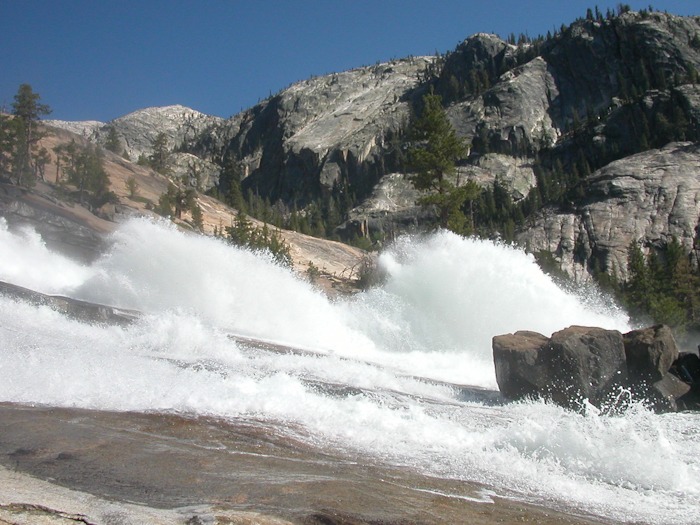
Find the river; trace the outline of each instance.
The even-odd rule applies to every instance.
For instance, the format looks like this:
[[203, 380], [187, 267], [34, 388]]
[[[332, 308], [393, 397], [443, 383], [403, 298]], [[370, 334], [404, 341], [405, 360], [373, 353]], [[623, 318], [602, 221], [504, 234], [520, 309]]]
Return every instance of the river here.
[[491, 351], [492, 336], [524, 329], [548, 334], [572, 324], [599, 326], [624, 331], [631, 329], [627, 315], [604, 296], [591, 290], [579, 294], [561, 289], [523, 251], [494, 242], [464, 239], [448, 233], [402, 238], [378, 258], [384, 277], [382, 285], [350, 297], [331, 300], [304, 280], [262, 256], [232, 247], [220, 240], [184, 233], [167, 224], [141, 219], [124, 223], [113, 236], [108, 251], [93, 264], [85, 265], [48, 250], [39, 235], [28, 229], [11, 232], [0, 218], [0, 279], [38, 291], [141, 311], [145, 315], [129, 326], [91, 325], [72, 320], [51, 309], [0, 296], [0, 402], [24, 405], [169, 415], [263, 424], [320, 453], [331, 453], [354, 463], [405, 469], [421, 477], [444, 480], [458, 497], [460, 483], [485, 487], [485, 493], [614, 522], [700, 523], [700, 416], [688, 413], [656, 415], [640, 404], [620, 416], [605, 416], [592, 409], [577, 414], [541, 401], [502, 403], [498, 397]]

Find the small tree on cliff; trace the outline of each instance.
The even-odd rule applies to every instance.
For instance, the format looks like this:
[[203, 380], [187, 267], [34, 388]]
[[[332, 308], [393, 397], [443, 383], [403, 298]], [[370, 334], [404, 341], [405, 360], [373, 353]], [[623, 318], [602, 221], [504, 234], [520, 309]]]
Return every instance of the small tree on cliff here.
[[166, 174], [168, 170], [168, 157], [169, 153], [168, 146], [168, 139], [166, 133], [160, 132], [155, 138], [152, 143], [153, 154], [148, 158], [151, 168], [160, 173]]
[[34, 93], [30, 84], [21, 84], [12, 104], [14, 118], [12, 122], [14, 130], [13, 173], [18, 185], [31, 184], [35, 176], [36, 168], [34, 161], [34, 156], [38, 147], [38, 142], [44, 135], [39, 129], [39, 121], [42, 116], [49, 114], [51, 110], [48, 105], [40, 103], [40, 94]]
[[431, 93], [424, 95], [422, 110], [412, 119], [408, 136], [408, 168], [410, 172], [408, 179], [416, 189], [431, 193], [419, 199], [418, 203], [424, 206], [435, 206], [438, 210], [440, 226], [460, 233], [464, 232], [467, 220], [461, 209], [465, 201], [478, 197], [478, 188], [473, 182], [458, 188], [450, 179], [456, 168], [456, 162], [467, 155], [468, 149], [463, 140], [459, 138], [451, 125], [443, 108], [440, 96]]
[[118, 133], [114, 125], [109, 125], [107, 132], [107, 136], [105, 140], [105, 144], [104, 146], [107, 150], [117, 154], [122, 154], [122, 148], [120, 138]]

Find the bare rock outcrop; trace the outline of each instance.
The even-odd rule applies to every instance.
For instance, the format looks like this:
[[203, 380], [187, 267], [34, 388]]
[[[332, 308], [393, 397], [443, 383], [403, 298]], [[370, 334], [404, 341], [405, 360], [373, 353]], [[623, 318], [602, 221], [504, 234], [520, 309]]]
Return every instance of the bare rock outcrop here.
[[679, 409], [695, 409], [700, 406], [700, 362], [695, 354], [679, 354], [669, 326], [659, 325], [632, 331], [624, 335], [617, 331], [592, 327], [572, 326], [556, 332], [549, 338], [541, 334], [525, 331], [495, 336], [492, 342], [496, 378], [501, 392], [506, 399], [516, 400], [526, 398], [544, 398], [570, 409], [581, 410], [588, 404], [607, 411], [622, 409], [631, 401], [641, 400], [657, 411], [675, 411]]
[[665, 325], [658, 325], [652, 327], [635, 330], [624, 335], [624, 346], [627, 365], [630, 373], [636, 376], [653, 382], [661, 380], [678, 358], [678, 352], [671, 329]]
[[39, 233], [49, 248], [64, 252], [70, 252], [74, 258], [84, 261], [91, 261], [97, 258], [105, 245], [104, 235], [113, 230], [114, 225], [89, 213], [86, 209], [76, 205], [68, 205], [55, 199], [8, 184], [0, 183], [0, 219], [5, 227], [13, 228], [23, 226], [29, 226]]
[[188, 153], [177, 152], [169, 155], [168, 160], [169, 169], [168, 174], [172, 177], [180, 180], [186, 185], [201, 191], [206, 191], [218, 185], [221, 171], [221, 167], [207, 160]]
[[405, 124], [409, 114], [409, 102], [406, 97], [407, 93], [418, 86], [420, 74], [435, 59], [428, 57], [417, 57], [369, 66], [309, 79], [295, 84], [250, 109], [216, 126], [191, 149], [194, 153], [216, 159], [233, 158], [240, 169], [244, 187], [253, 189], [273, 202], [277, 200], [302, 205], [337, 186], [351, 185], [357, 193], [369, 194], [381, 176], [389, 171], [385, 168], [390, 159], [391, 141]]
[[204, 114], [196, 110], [179, 105], [161, 107], [152, 107], [138, 110], [113, 120], [108, 123], [93, 121], [81, 121], [75, 122], [55, 120], [46, 120], [46, 124], [73, 132], [93, 142], [104, 145], [107, 139], [110, 126], [114, 128], [124, 150], [131, 159], [135, 161], [142, 155], [148, 156], [153, 152], [152, 145], [158, 133], [164, 133], [168, 140], [168, 149], [173, 149], [179, 147], [185, 142], [191, 141], [214, 125], [222, 121], [222, 118]]
[[700, 143], [672, 143], [661, 149], [648, 151], [612, 163], [593, 174], [585, 183], [586, 200], [581, 206], [569, 213], [550, 209], [544, 210], [533, 226], [518, 235], [518, 241], [529, 250], [534, 252], [545, 250], [555, 254], [564, 270], [571, 276], [580, 280], [589, 280], [593, 266], [622, 278], [627, 276], [627, 250], [632, 242], [641, 242], [643, 247], [664, 245], [674, 236], [686, 247], [692, 247], [700, 214]]

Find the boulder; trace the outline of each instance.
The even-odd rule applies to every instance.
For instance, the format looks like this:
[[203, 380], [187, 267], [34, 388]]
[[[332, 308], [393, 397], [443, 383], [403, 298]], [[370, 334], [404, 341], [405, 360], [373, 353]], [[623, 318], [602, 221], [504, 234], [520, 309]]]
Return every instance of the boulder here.
[[551, 338], [535, 332], [524, 331], [493, 337], [492, 344], [497, 383], [504, 398], [515, 400], [530, 397], [546, 398], [568, 408], [578, 408], [584, 400], [599, 406], [603, 404], [614, 387], [622, 382], [626, 376], [626, 364], [622, 334], [617, 331], [591, 327], [573, 326], [555, 333]]
[[656, 325], [622, 334], [618, 331], [592, 327], [572, 326], [554, 333], [550, 339], [539, 333], [524, 331], [496, 336], [492, 340], [493, 354], [497, 383], [504, 398], [512, 400], [527, 398], [545, 398], [569, 409], [580, 409], [585, 402], [607, 411], [623, 409], [630, 400], [642, 400], [654, 411], [700, 410], [700, 357], [692, 353], [679, 353], [670, 328], [664, 325]]
[[688, 384], [700, 383], [700, 358], [697, 354], [683, 352], [679, 354], [678, 358], [673, 363], [670, 372]]
[[549, 366], [544, 357], [549, 340], [546, 336], [535, 332], [525, 331], [519, 331], [514, 334], [510, 334], [495, 336], [492, 341], [492, 345], [497, 383], [503, 396], [509, 399], [520, 399], [528, 397], [540, 397], [548, 385]]
[[627, 371], [623, 338], [619, 331], [592, 327], [572, 326], [553, 334], [549, 342], [551, 362], [549, 392], [549, 398], [562, 405], [573, 408], [578, 406], [585, 400], [597, 406], [601, 405], [613, 388], [625, 378]]
[[675, 340], [670, 328], [665, 325], [658, 325], [650, 327], [634, 330], [623, 335], [624, 347], [629, 375], [631, 383], [642, 381], [655, 382], [663, 379], [679, 355]]
[[684, 408], [680, 400], [690, 392], [692, 387], [672, 374], [667, 374], [661, 379], [653, 383], [649, 389], [645, 398], [649, 406], [657, 412], [673, 412], [678, 411], [679, 405]]
[[669, 375], [673, 376], [679, 379], [683, 384], [687, 385], [687, 390], [680, 395], [677, 399], [678, 408], [685, 410], [700, 410], [700, 357], [692, 353], [681, 353], [671, 367]]

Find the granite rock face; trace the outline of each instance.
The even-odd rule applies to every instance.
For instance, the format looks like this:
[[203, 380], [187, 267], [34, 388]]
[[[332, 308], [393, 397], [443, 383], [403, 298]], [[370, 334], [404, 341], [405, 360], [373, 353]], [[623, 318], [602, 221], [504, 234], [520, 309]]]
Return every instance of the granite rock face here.
[[60, 202], [51, 200], [8, 184], [0, 183], [0, 227], [11, 229], [27, 227], [39, 233], [48, 247], [76, 259], [86, 262], [91, 262], [97, 258], [105, 246], [104, 234], [110, 231], [112, 225], [94, 216], [87, 218], [85, 214], [80, 214], [80, 208], [67, 206]]
[[519, 235], [519, 242], [533, 252], [544, 250], [550, 251], [560, 260], [562, 269], [579, 280], [589, 280], [593, 264], [624, 279], [627, 274], [627, 250], [631, 242], [641, 242], [643, 247], [664, 245], [674, 236], [688, 248], [692, 247], [700, 213], [700, 143], [672, 143], [661, 149], [644, 152], [612, 163], [593, 174], [585, 183], [586, 201], [570, 213], [549, 209], [542, 212], [534, 225]]
[[[537, 184], [538, 162], [560, 160], [568, 171], [580, 155], [594, 167], [579, 197], [560, 208], [545, 208], [538, 217], [531, 218], [516, 239], [531, 251], [550, 250], [570, 277], [583, 281], [590, 279], [594, 268], [626, 277], [626, 250], [631, 241], [640, 241], [644, 249], [663, 244], [674, 235], [688, 247], [697, 226], [698, 149], [694, 144], [669, 144], [667, 139], [642, 153], [633, 130], [643, 116], [649, 117], [673, 106], [682, 109], [690, 138], [700, 137], [700, 86], [692, 80], [700, 69], [700, 17], [683, 17], [645, 10], [602, 19], [581, 19], [542, 40], [514, 45], [485, 32], [469, 37], [445, 57], [411, 57], [300, 81], [226, 121], [177, 106], [140, 110], [112, 122], [132, 159], [150, 152], [150, 145], [159, 131], [167, 133], [170, 147], [183, 146], [185, 151], [203, 161], [191, 170], [192, 157], [177, 156], [175, 175], [192, 179], [194, 171], [206, 172], [204, 186], [226, 193], [236, 175], [244, 187], [275, 203], [301, 208], [328, 195], [354, 203], [339, 232], [389, 237], [410, 230], [432, 228], [435, 217], [415, 205], [415, 193], [403, 176], [401, 140], [412, 109], [431, 88], [444, 97], [448, 117], [460, 136], [471, 146], [470, 153], [458, 166], [458, 177], [487, 187], [497, 182], [518, 202]], [[99, 142], [105, 139], [107, 127], [85, 122], [79, 130]], [[587, 136], [575, 133], [583, 120]]]
[[244, 187], [250, 188], [273, 201], [281, 200], [288, 204], [295, 202], [304, 205], [322, 193], [331, 191], [334, 186], [351, 185], [356, 191], [368, 195], [391, 162], [391, 141], [405, 124], [409, 115], [408, 93], [418, 86], [420, 73], [432, 63], [432, 58], [419, 57], [389, 62], [314, 78], [294, 84], [251, 109], [222, 122], [199, 140], [192, 150], [197, 154], [215, 159], [233, 159], [240, 169]]
[[106, 123], [99, 121], [73, 121], [51, 120], [43, 120], [42, 122], [49, 126], [65, 130], [80, 136], [88, 140], [96, 135], [100, 129], [107, 125]]
[[461, 131], [470, 142], [481, 141], [483, 147], [499, 151], [509, 151], [515, 157], [525, 154], [531, 149], [554, 145], [561, 134], [560, 125], [553, 120], [552, 102], [558, 95], [558, 87], [554, 76], [548, 65], [542, 57], [537, 57], [528, 63], [508, 71], [501, 75], [497, 83], [480, 97], [459, 102], [449, 108], [448, 113], [451, 121], [457, 130]]
[[214, 117], [180, 105], [156, 107], [141, 109], [106, 123], [93, 121], [73, 122], [50, 120], [44, 122], [49, 125], [71, 131], [84, 137], [93, 142], [104, 145], [108, 136], [109, 126], [114, 127], [120, 139], [121, 145], [130, 158], [135, 161], [142, 155], [149, 156], [152, 152], [152, 144], [158, 134], [162, 132], [167, 136], [169, 149], [179, 147], [185, 142], [192, 140], [209, 128], [224, 120], [219, 117]]
[[168, 157], [169, 175], [182, 181], [185, 185], [205, 191], [217, 186], [219, 182], [221, 168], [216, 164], [188, 153], [182, 153], [178, 152], [172, 154]]

